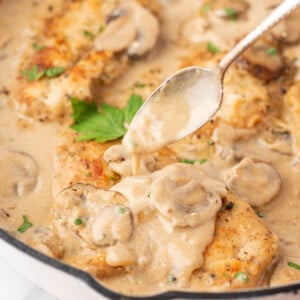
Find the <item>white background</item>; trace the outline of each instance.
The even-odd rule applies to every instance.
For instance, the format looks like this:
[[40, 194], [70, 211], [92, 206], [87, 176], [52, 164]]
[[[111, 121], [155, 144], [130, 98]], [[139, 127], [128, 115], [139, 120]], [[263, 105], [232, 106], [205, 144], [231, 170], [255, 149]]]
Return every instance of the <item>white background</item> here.
[[58, 300], [57, 298], [49, 294], [37, 286], [19, 273], [7, 263], [4, 259], [0, 257], [0, 283], [1, 291], [0, 298], [4, 300]]

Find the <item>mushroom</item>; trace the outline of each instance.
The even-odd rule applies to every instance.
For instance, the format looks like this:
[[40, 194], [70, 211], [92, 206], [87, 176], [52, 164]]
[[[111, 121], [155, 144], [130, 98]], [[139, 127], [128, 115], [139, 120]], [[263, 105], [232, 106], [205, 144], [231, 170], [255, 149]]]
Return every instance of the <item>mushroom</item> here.
[[229, 19], [235, 18], [246, 12], [248, 10], [249, 6], [248, 2], [239, 0], [217, 0], [214, 5], [215, 11], [215, 15], [218, 17]]
[[21, 197], [31, 192], [35, 189], [37, 183], [38, 177], [38, 166], [35, 160], [27, 153], [18, 150], [12, 149], [2, 149], [0, 152], [0, 168], [2, 171], [0, 174], [0, 195], [3, 197], [11, 197], [16, 196]]
[[120, 7], [112, 12], [107, 18], [107, 25], [105, 30], [97, 36], [94, 42], [95, 46], [98, 50], [107, 50], [117, 52], [127, 49], [128, 56], [141, 56], [150, 50], [155, 46], [159, 33], [159, 23], [156, 17], [151, 12], [135, 1], [129, 1], [127, 2], [123, 2]]
[[245, 158], [232, 168], [224, 172], [223, 176], [226, 183], [229, 189], [230, 189], [240, 197], [249, 203], [250, 205], [255, 207], [263, 205], [271, 201], [279, 192], [281, 185], [281, 180], [277, 172], [273, 167], [266, 163], [262, 162], [256, 162], [246, 156]]
[[135, 261], [135, 259], [132, 253], [131, 252], [125, 245], [121, 244], [117, 244], [117, 245], [109, 247], [107, 250], [106, 259], [106, 263], [111, 266], [118, 267], [124, 266], [122, 267], [124, 267], [132, 265]]
[[130, 210], [128, 207], [119, 205], [113, 205], [111, 206], [106, 206], [98, 215], [92, 225], [92, 239], [94, 243], [98, 246], [109, 246], [114, 245], [117, 241], [122, 242], [127, 242], [130, 238], [132, 234], [133, 228], [132, 215]]
[[291, 155], [293, 151], [292, 150], [292, 141], [291, 134], [287, 129], [283, 128], [275, 127], [273, 128], [271, 127], [263, 133], [262, 137], [258, 140], [258, 143], [264, 147], [276, 152], [287, 155]]
[[299, 24], [300, 14], [300, 8], [298, 8], [290, 14], [290, 15], [277, 25], [274, 28], [271, 32], [275, 39], [281, 42], [288, 44], [294, 44], [300, 41], [300, 28]]
[[[54, 215], [55, 223], [60, 231], [60, 235], [63, 236], [70, 230], [74, 233], [77, 238], [86, 243], [90, 248], [94, 249], [95, 245], [100, 246], [112, 244], [118, 240], [124, 241], [126, 238], [121, 230], [126, 230], [123, 220], [127, 218], [131, 219], [131, 214], [129, 210], [126, 206], [126, 200], [120, 193], [98, 189], [92, 185], [79, 183], [68, 188], [61, 192], [58, 198], [55, 202], [54, 209]], [[110, 226], [108, 222], [115, 223], [107, 230], [106, 226]], [[115, 208], [115, 213], [112, 212]], [[108, 230], [109, 235], [106, 231]], [[104, 232], [105, 238], [103, 237]]]
[[184, 227], [195, 227], [205, 223], [214, 218], [221, 205], [221, 199], [216, 189], [219, 184], [215, 181], [211, 183], [198, 166], [177, 163], [164, 168], [163, 170], [157, 172], [157, 178], [155, 175], [150, 191], [150, 201], [155, 208], [167, 219], [175, 226]]
[[261, 41], [256, 43], [246, 51], [243, 55], [239, 60], [239, 65], [245, 69], [258, 78], [269, 81], [277, 78], [281, 75], [284, 70], [285, 64], [284, 66], [284, 61], [282, 56], [278, 49], [272, 45], [268, 43], [262, 42]]

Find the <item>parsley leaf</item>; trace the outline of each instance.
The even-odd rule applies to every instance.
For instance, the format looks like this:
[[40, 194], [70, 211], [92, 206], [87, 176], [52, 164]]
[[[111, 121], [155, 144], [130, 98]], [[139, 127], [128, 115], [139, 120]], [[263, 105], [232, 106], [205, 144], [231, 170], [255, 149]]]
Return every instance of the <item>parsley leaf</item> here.
[[183, 158], [179, 160], [179, 162], [184, 163], [190, 164], [194, 164], [196, 160], [195, 159], [191, 159]]
[[45, 76], [49, 78], [53, 78], [58, 76], [62, 74], [65, 70], [65, 68], [61, 67], [52, 67], [41, 70], [40, 71], [37, 65], [35, 65], [29, 70], [26, 69], [21, 71], [21, 75], [25, 77], [27, 77], [28, 82], [35, 81], [33, 80], [38, 80]]
[[58, 76], [62, 74], [65, 70], [65, 68], [61, 67], [53, 67], [43, 70], [45, 71], [45, 75], [49, 78], [53, 78]]
[[70, 127], [81, 133], [77, 140], [82, 141], [94, 140], [101, 143], [120, 138], [125, 135], [126, 131], [127, 131], [124, 124], [125, 122], [129, 124], [137, 111], [143, 103], [142, 97], [135, 94], [132, 94], [129, 99], [125, 108], [121, 109], [102, 103], [98, 109], [95, 103], [87, 103], [81, 100], [75, 98], [71, 98], [71, 102], [73, 110], [72, 116], [74, 120], [74, 124]]
[[142, 97], [136, 94], [132, 94], [129, 99], [127, 105], [123, 110], [124, 114], [124, 119], [127, 124], [130, 124], [133, 118], [143, 103], [143, 101]]
[[28, 229], [33, 226], [33, 224], [29, 222], [28, 217], [25, 215], [21, 216], [23, 217], [23, 224], [20, 225], [17, 230], [21, 233], [23, 233]]
[[211, 10], [211, 4], [209, 3], [204, 3], [201, 10], [202, 13], [205, 14], [209, 13]]
[[35, 41], [32, 45], [32, 46], [35, 50], [40, 51], [44, 49], [46, 47], [42, 45], [41, 45], [36, 42]]
[[211, 42], [208, 42], [207, 45], [207, 50], [215, 54], [220, 53], [220, 49], [215, 45]]

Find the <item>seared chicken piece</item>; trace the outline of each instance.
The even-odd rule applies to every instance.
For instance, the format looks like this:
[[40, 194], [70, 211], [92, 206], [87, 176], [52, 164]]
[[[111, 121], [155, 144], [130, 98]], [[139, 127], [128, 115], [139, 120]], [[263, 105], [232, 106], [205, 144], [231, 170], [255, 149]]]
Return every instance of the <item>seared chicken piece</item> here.
[[[128, 271], [126, 267], [132, 263], [126, 249], [123, 260], [115, 264], [110, 262], [105, 245], [114, 246], [127, 241], [129, 232], [133, 232], [136, 221], [131, 225], [130, 211], [127, 207], [128, 199], [122, 196], [107, 190], [118, 181], [119, 175], [108, 169], [108, 164], [101, 158], [107, 156], [105, 150], [113, 143], [105, 144], [98, 144], [94, 142], [80, 143], [74, 141], [74, 135], [70, 135], [64, 141], [65, 145], [60, 147], [55, 167], [55, 189], [54, 222], [61, 238], [71, 235], [73, 239], [79, 240], [79, 245], [73, 258], [66, 252], [64, 260], [101, 278]], [[235, 288], [253, 287], [264, 284], [279, 254], [279, 246], [278, 239], [259, 218], [254, 210], [244, 201], [231, 194], [227, 194], [223, 207], [217, 216], [215, 237], [204, 253], [204, 266], [192, 275], [192, 288], [206, 290], [225, 290]], [[174, 154], [169, 151], [160, 153], [160, 160], [164, 162], [159, 168], [175, 160]], [[108, 205], [115, 208], [110, 212], [101, 213], [100, 209]], [[83, 219], [84, 225], [78, 226], [74, 223], [77, 218]], [[153, 212], [146, 215], [146, 222], [152, 222]], [[120, 209], [130, 215], [123, 215], [121, 220], [117, 213]], [[115, 222], [111, 223], [107, 218], [113, 214]], [[121, 229], [127, 228], [125, 233], [116, 227], [122, 224]], [[108, 174], [114, 174], [116, 180], [111, 179]], [[98, 174], [93, 170], [101, 170]], [[101, 214], [99, 221], [95, 219]], [[87, 172], [92, 174], [86, 177]]]
[[[55, 119], [70, 115], [71, 111], [69, 97], [76, 97], [88, 101], [93, 100], [95, 83], [99, 84], [102, 77], [104, 82], [109, 82], [124, 72], [128, 61], [127, 56], [140, 56], [151, 50], [155, 46], [159, 31], [159, 23], [156, 17], [148, 10], [136, 1], [132, 1], [128, 4], [122, 4], [118, 7], [117, 3], [110, 3], [99, 0], [75, 1], [69, 1], [61, 7], [61, 12], [45, 22], [38, 36], [44, 37], [33, 43], [35, 49], [25, 53], [18, 74], [14, 97], [17, 108], [23, 115], [43, 121]], [[128, 24], [130, 30], [123, 30]], [[128, 32], [133, 32], [127, 39]], [[128, 18], [123, 17], [128, 14]]]
[[[64, 133], [61, 144], [58, 148], [55, 156], [54, 169], [53, 193], [55, 197], [64, 189], [69, 187], [74, 184], [81, 183], [92, 184], [98, 188], [108, 189], [117, 182], [122, 174], [120, 170], [122, 164], [126, 166], [126, 169], [131, 169], [131, 163], [128, 164], [128, 156], [125, 152], [123, 156], [115, 157], [110, 157], [108, 152], [104, 157], [104, 152], [111, 146], [119, 142], [109, 142], [101, 144], [93, 141], [89, 142], [76, 142], [77, 134], [70, 130]], [[154, 154], [155, 164], [151, 166], [151, 170], [159, 169], [168, 164], [177, 161], [177, 158], [173, 152], [167, 148], [164, 148], [158, 153]], [[120, 161], [119, 168], [116, 167], [108, 168], [108, 164], [116, 165]]]
[[279, 258], [279, 241], [277, 236], [271, 232], [250, 206], [246, 202], [232, 194], [228, 194], [225, 198], [224, 204], [217, 218], [216, 225], [215, 236], [213, 241], [206, 250], [205, 255], [205, 261], [202, 269], [194, 273], [192, 283], [192, 288], [199, 290], [230, 290], [240, 288], [256, 287], [266, 284], [273, 267]]

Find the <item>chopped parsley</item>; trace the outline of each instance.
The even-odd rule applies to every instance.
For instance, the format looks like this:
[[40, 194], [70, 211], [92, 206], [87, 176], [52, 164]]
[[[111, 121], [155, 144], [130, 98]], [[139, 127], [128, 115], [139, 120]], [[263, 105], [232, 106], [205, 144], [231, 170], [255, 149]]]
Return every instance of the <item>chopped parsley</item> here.
[[36, 42], [35, 41], [32, 45], [32, 46], [35, 50], [40, 51], [44, 49], [46, 47], [42, 45], [41, 45]]
[[83, 30], [83, 33], [86, 38], [90, 40], [94, 40], [95, 36], [94, 34], [87, 30]]
[[256, 213], [258, 217], [263, 218], [265, 218], [265, 215], [261, 212], [257, 211]]
[[271, 47], [269, 48], [268, 48], [266, 52], [269, 56], [273, 56], [278, 54], [278, 52], [276, 48], [275, 47]]
[[237, 17], [236, 11], [234, 9], [230, 8], [224, 8], [224, 11], [228, 17], [231, 21], [235, 21]]
[[234, 278], [238, 280], [243, 282], [244, 283], [248, 282], [249, 279], [246, 273], [244, 272], [237, 272], [236, 274], [235, 272]]
[[82, 224], [83, 224], [83, 220], [80, 218], [76, 218], [78, 219], [75, 219], [74, 223], [77, 227], [78, 226]]
[[136, 82], [135, 82], [134, 86], [137, 88], [143, 88], [147, 85], [146, 84], [138, 81]]
[[197, 162], [200, 164], [205, 164], [203, 163], [207, 162], [207, 158], [203, 158], [199, 160], [191, 159], [183, 158], [179, 160], [179, 162], [189, 164], [193, 164]]
[[104, 25], [100, 25], [99, 30], [98, 28], [98, 33], [102, 33], [104, 31], [105, 27]]
[[206, 163], [208, 159], [207, 158], [203, 158], [199, 160], [199, 163], [202, 164]]
[[63, 73], [64, 71], [65, 73], [65, 68], [61, 67], [50, 67], [52, 68], [48, 68], [44, 70], [45, 74], [46, 77], [51, 78], [57, 77]]
[[118, 213], [123, 214], [127, 212], [127, 209], [126, 208], [122, 206], [118, 206], [117, 211]]
[[211, 10], [211, 4], [209, 3], [204, 3], [201, 10], [203, 14], [206, 14], [210, 12]]
[[287, 262], [288, 266], [298, 270], [300, 270], [300, 265], [292, 262], [288, 262], [288, 264]]
[[193, 159], [191, 159], [183, 158], [179, 160], [179, 162], [189, 164], [193, 164], [197, 161]]
[[22, 216], [23, 220], [23, 223], [18, 227], [17, 231], [21, 233], [23, 233], [28, 229], [33, 226], [33, 224], [29, 222], [28, 217], [25, 215]]
[[220, 49], [214, 44], [212, 42], [208, 42], [207, 45], [207, 50], [215, 54], [220, 53]]
[[90, 103], [74, 98], [71, 98], [71, 102], [73, 110], [72, 116], [75, 123], [70, 127], [81, 134], [80, 135], [77, 140], [80, 141], [86, 141], [93, 140], [102, 143], [120, 138], [124, 136], [127, 130], [124, 124], [130, 124], [134, 116], [143, 103], [142, 97], [133, 93], [128, 100], [126, 107], [120, 109], [104, 103], [101, 103], [99, 109], [94, 102]]
[[28, 82], [35, 81], [33, 80], [38, 80], [45, 76], [49, 78], [52, 78], [57, 77], [62, 74], [65, 70], [65, 68], [61, 67], [52, 67], [41, 70], [40, 71], [37, 65], [35, 65], [29, 70], [26, 69], [21, 71], [22, 76], [27, 77]]
[[207, 144], [210, 146], [213, 146], [215, 144], [214, 141], [210, 140], [207, 140]]

